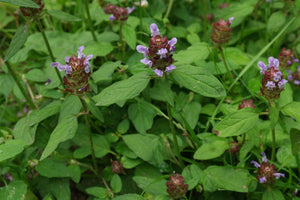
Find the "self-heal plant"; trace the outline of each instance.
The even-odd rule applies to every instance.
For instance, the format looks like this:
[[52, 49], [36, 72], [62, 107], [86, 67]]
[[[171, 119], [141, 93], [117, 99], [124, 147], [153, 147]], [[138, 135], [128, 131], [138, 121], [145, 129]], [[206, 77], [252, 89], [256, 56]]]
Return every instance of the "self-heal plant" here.
[[278, 58], [279, 62], [279, 66], [280, 70], [285, 70], [291, 67], [293, 63], [299, 63], [299, 60], [297, 59], [295, 59], [294, 55], [292, 50], [284, 48], [282, 48], [281, 52], [279, 54]]
[[267, 160], [266, 154], [264, 152], [260, 154], [264, 157], [262, 157], [262, 162], [260, 165], [259, 163], [255, 161], [251, 161], [252, 164], [257, 168], [258, 168], [257, 173], [256, 179], [261, 183], [265, 185], [267, 185], [274, 184], [275, 180], [275, 179], [279, 179], [280, 177], [284, 177], [286, 176], [282, 173], [278, 173], [278, 172], [276, 169], [275, 165], [269, 163]]
[[63, 83], [65, 86], [65, 91], [76, 94], [81, 94], [87, 91], [89, 87], [88, 81], [91, 73], [91, 67], [89, 61], [93, 56], [94, 55], [90, 55], [86, 56], [82, 53], [84, 46], [80, 46], [78, 52], [78, 56], [74, 55], [71, 56], [73, 57], [65, 57], [66, 64], [64, 65], [61, 64], [57, 62], [53, 62], [50, 66], [55, 67], [60, 71], [65, 71], [65, 75], [63, 79]]
[[234, 19], [234, 17], [230, 17], [226, 22], [224, 19], [218, 19], [220, 20], [216, 23], [212, 23], [213, 29], [213, 30], [210, 36], [212, 41], [214, 42], [216, 46], [222, 46], [228, 43], [231, 38], [231, 33], [232, 29], [231, 25]]
[[150, 38], [149, 44], [149, 48], [145, 47], [146, 46], [139, 45], [135, 48], [139, 53], [143, 53], [144, 58], [140, 61], [144, 64], [148, 66], [153, 69], [153, 72], [159, 77], [163, 77], [164, 74], [168, 74], [173, 71], [172, 70], [176, 68], [173, 64], [174, 61], [172, 57], [175, 50], [175, 45], [177, 42], [177, 38], [175, 38], [175, 37], [170, 40], [168, 40], [166, 36], [161, 36], [158, 28], [156, 24], [154, 24], [154, 23], [150, 25], [151, 34], [152, 38]]
[[170, 177], [170, 181], [169, 181], [166, 183], [167, 189], [168, 194], [174, 199], [178, 199], [179, 198], [184, 197], [188, 189], [188, 184], [184, 184], [185, 180], [184, 177], [178, 174], [171, 174]]
[[129, 14], [134, 11], [135, 7], [133, 6], [132, 8], [128, 7], [127, 8], [123, 7], [118, 7], [120, 6], [110, 4], [108, 3], [105, 7], [104, 11], [105, 11], [106, 14], [111, 14], [109, 18], [111, 21], [116, 20], [124, 21], [128, 19]]
[[272, 57], [269, 57], [268, 62], [269, 60], [269, 65], [266, 65], [261, 61], [258, 62], [258, 67], [261, 69], [260, 73], [264, 75], [263, 79], [262, 80], [261, 94], [270, 102], [272, 102], [280, 97], [280, 93], [284, 88], [285, 83], [286, 85], [287, 80], [283, 79], [283, 75], [279, 69], [279, 60]]

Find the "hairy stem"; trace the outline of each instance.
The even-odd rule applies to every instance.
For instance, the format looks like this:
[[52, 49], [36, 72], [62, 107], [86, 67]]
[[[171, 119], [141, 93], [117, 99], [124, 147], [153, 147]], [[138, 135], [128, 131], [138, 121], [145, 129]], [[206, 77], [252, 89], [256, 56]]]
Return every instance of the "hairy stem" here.
[[88, 0], [86, 0], [84, 1], [86, 13], [88, 18], [88, 24], [92, 34], [93, 39], [96, 43], [98, 41], [96, 37], [94, 29], [91, 18], [88, 5]]
[[180, 167], [183, 168], [184, 165], [182, 159], [179, 149], [179, 147], [177, 139], [176, 132], [173, 122], [172, 114], [171, 113], [171, 109], [169, 103], [167, 103], [167, 109], [169, 120], [169, 124], [173, 137], [175, 148], [176, 153], [178, 157], [180, 163]]
[[[51, 58], [52, 62], [55, 62], [55, 59], [50, 46], [49, 42], [42, 26], [39, 20], [37, 20], [37, 24], [39, 29], [41, 33], [45, 43], [48, 51]], [[63, 82], [62, 79], [62, 78], [57, 68], [55, 68], [56, 73], [61, 83]]]
[[172, 8], [172, 7], [174, 0], [169, 0], [169, 2], [166, 14], [165, 14], [164, 18], [168, 18], [171, 10]]

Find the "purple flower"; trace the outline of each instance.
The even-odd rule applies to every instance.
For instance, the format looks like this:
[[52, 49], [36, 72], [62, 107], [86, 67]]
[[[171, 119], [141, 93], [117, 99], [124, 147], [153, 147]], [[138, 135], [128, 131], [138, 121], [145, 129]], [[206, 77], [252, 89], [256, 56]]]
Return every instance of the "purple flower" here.
[[293, 80], [293, 76], [292, 75], [288, 75], [287, 78], [289, 81]]
[[149, 52], [147, 47], [140, 45], [139, 44], [136, 48], [136, 49], [139, 53], [143, 53], [145, 58], [146, 57], [147, 57]]
[[282, 80], [278, 82], [278, 86], [280, 89], [284, 88], [284, 86], [288, 81], [284, 79], [282, 79]]
[[294, 80], [294, 84], [296, 85], [300, 85], [300, 81], [298, 80]]
[[266, 162], [265, 163], [267, 162], [267, 158], [265, 153], [263, 152], [260, 154], [264, 157], [262, 157], [262, 162]]
[[83, 53], [82, 52], [84, 48], [84, 46], [80, 46], [77, 52], [78, 54], [78, 58], [80, 59], [85, 57]]
[[65, 61], [68, 63], [69, 63], [70, 57], [65, 57]]
[[65, 69], [64, 69], [66, 73], [67, 74], [71, 74], [72, 72], [73, 71], [71, 66], [67, 65], [65, 65]]
[[267, 180], [265, 176], [264, 176], [260, 178], [259, 182], [262, 183], [268, 182], [267, 181]]
[[258, 168], [262, 166], [257, 162], [252, 160], [251, 163], [254, 164], [255, 167]]
[[109, 18], [110, 21], [112, 21], [116, 19], [116, 18], [112, 13]]
[[289, 65], [293, 64], [292, 63], [292, 61], [288, 60], [287, 63]]
[[177, 67], [173, 65], [170, 65], [166, 67], [165, 72], [170, 72]]
[[128, 14], [129, 14], [135, 10], [135, 9], [134, 5], [132, 8], [128, 7], [126, 9], [128, 10]]
[[160, 35], [159, 29], [158, 28], [156, 24], [154, 23], [153, 23], [150, 25], [151, 35], [153, 37], [157, 36], [155, 35]]
[[172, 38], [172, 39], [168, 41], [168, 43], [170, 46], [174, 46], [177, 42], [177, 38], [175, 37]]
[[300, 66], [297, 66], [297, 71], [300, 72]]
[[279, 71], [277, 72], [276, 73], [273, 80], [276, 82], [277, 82], [281, 79], [282, 73]]
[[61, 65], [61, 64], [57, 62], [53, 62], [52, 64], [51, 62], [51, 67], [57, 67], [58, 70], [61, 71], [65, 70], [65, 65]]
[[273, 173], [273, 176], [275, 176], [277, 180], [278, 179], [281, 177], [285, 177], [285, 175], [281, 173]]
[[266, 65], [261, 61], [258, 62], [258, 66], [261, 70], [260, 73], [262, 74], [266, 74], [265, 73], [267, 69]]
[[159, 50], [158, 49], [157, 55], [160, 55], [160, 58], [165, 58], [167, 53], [168, 53], [168, 50], [164, 48], [163, 48]]
[[231, 25], [232, 23], [232, 22], [234, 19], [234, 17], [230, 17], [228, 20]]
[[278, 70], [279, 68], [278, 69], [279, 65], [279, 60], [274, 58], [275, 57], [269, 57], [268, 59], [269, 63], [268, 67], [272, 67], [273, 66], [275, 70]]
[[152, 62], [152, 61], [147, 58], [145, 58], [139, 61], [141, 62], [146, 65], [147, 65], [151, 68], [153, 63]]
[[163, 75], [163, 71], [159, 70], [160, 69], [156, 69], [152, 71], [159, 77], [162, 77]]
[[268, 90], [274, 90], [272, 89], [276, 87], [276, 86], [274, 82], [272, 81], [268, 81], [266, 85], [264, 86], [267, 87]]
[[299, 59], [294, 59], [293, 62], [299, 63]]

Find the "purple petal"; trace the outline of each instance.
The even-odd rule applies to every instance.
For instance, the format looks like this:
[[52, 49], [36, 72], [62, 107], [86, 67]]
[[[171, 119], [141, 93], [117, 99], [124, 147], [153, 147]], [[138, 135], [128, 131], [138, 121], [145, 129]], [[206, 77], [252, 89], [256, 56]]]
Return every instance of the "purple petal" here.
[[293, 62], [299, 63], [299, 59], [294, 59]]
[[65, 57], [65, 61], [68, 63], [69, 63], [70, 57]]
[[127, 6], [128, 14], [129, 14], [135, 10], [135, 9], [134, 5], [132, 8], [128, 7]]
[[168, 40], [168, 44], [171, 46], [174, 46], [177, 42], [177, 38], [175, 37], [173, 37], [169, 42]]
[[159, 70], [160, 69], [156, 69], [152, 71], [159, 77], [162, 77], [163, 75], [163, 71]]
[[90, 65], [86, 65], [84, 69], [86, 74], [90, 72]]
[[293, 76], [292, 75], [288, 75], [287, 78], [289, 81], [293, 80]]
[[170, 72], [177, 67], [173, 65], [170, 65], [166, 67], [165, 72]]
[[292, 61], [288, 60], [287, 63], [289, 65], [293, 64], [292, 63]]
[[272, 66], [277, 70], [279, 65], [279, 60], [274, 58], [275, 57], [269, 57], [268, 59], [269, 63], [269, 67], [273, 67]]
[[266, 65], [261, 61], [259, 61], [257, 65], [259, 65], [257, 66], [261, 69], [260, 73], [262, 74], [266, 74], [265, 73], [267, 69]]
[[80, 46], [78, 52], [77, 50], [78, 56], [79, 60], [80, 59], [85, 57], [83, 53], [82, 52], [84, 48], [84, 46]]
[[294, 80], [294, 84], [296, 85], [300, 85], [300, 81], [298, 80]]
[[228, 20], [229, 23], [232, 24], [232, 20], [234, 20], [234, 17], [230, 17]]
[[61, 64], [57, 62], [53, 62], [52, 64], [51, 62], [51, 67], [56, 67]]
[[276, 73], [273, 80], [276, 82], [277, 82], [281, 79], [282, 73], [279, 71], [277, 72]]
[[136, 48], [136, 49], [139, 53], [143, 53], [145, 58], [146, 57], [148, 56], [148, 52], [149, 52], [147, 47], [140, 45], [139, 44]]
[[158, 50], [157, 55], [160, 55], [160, 58], [165, 58], [167, 53], [168, 53], [167, 49], [165, 48], [160, 48], [162, 49]]
[[160, 35], [159, 29], [158, 28], [156, 24], [154, 23], [153, 23], [150, 25], [151, 35], [153, 37], [157, 36], [155, 35]]
[[297, 71], [300, 72], [300, 66], [297, 66]]
[[281, 173], [273, 173], [273, 176], [275, 176], [277, 180], [278, 179], [281, 177], [285, 177], [285, 175]]
[[280, 89], [284, 88], [284, 86], [288, 81], [284, 79], [282, 79], [282, 80], [278, 82], [278, 86]]
[[289, 70], [287, 70], [285, 71], [289, 74], [291, 74], [293, 73]]
[[267, 162], [267, 158], [265, 152], [263, 152], [260, 154], [264, 157], [262, 157], [262, 162], [266, 162], [265, 163]]
[[267, 181], [267, 180], [265, 176], [261, 177], [263, 178], [260, 178], [259, 182], [262, 183], [268, 182]]
[[71, 74], [72, 72], [72, 67], [68, 65], [66, 65], [65, 64], [64, 69], [66, 73], [67, 74]]
[[86, 61], [90, 61], [88, 60], [92, 59], [93, 55], [91, 54], [87, 56], [85, 60]]
[[109, 18], [110, 21], [112, 21], [116, 19], [114, 15], [112, 13]]
[[258, 162], [254, 161], [251, 161], [251, 165], [252, 163], [256, 168], [260, 168], [261, 166]]
[[151, 69], [153, 62], [152, 61], [146, 58], [143, 59], [139, 61], [146, 65], [150, 67]]
[[273, 90], [276, 86], [274, 82], [272, 81], [268, 81], [266, 85], [264, 86], [267, 87], [268, 90]]

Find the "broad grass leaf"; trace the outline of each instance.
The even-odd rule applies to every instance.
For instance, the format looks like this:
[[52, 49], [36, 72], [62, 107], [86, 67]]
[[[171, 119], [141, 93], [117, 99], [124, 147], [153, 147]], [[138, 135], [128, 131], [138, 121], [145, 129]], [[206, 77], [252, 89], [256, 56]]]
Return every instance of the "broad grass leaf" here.
[[29, 34], [28, 30], [28, 26], [26, 25], [20, 25], [20, 26], [17, 30], [10, 44], [5, 57], [4, 60], [5, 61], [7, 61], [18, 52], [25, 43], [27, 39]]
[[177, 66], [177, 68], [172, 72], [172, 76], [179, 85], [183, 86], [188, 89], [201, 95], [208, 97], [221, 97], [226, 95], [226, 92], [223, 86], [219, 81], [218, 79], [202, 68], [189, 65], [180, 65], [182, 66]]
[[147, 72], [143, 72], [136, 74], [129, 78], [125, 80], [117, 82], [108, 87], [103, 90], [97, 95], [92, 98], [95, 100], [97, 106], [108, 106], [112, 104], [130, 99], [131, 99], [137, 96], [145, 89], [149, 82], [150, 78]]
[[25, 144], [23, 141], [19, 140], [9, 140], [2, 144], [0, 146], [0, 162], [8, 159], [12, 158], [22, 152], [24, 148]]
[[238, 192], [247, 193], [255, 190], [257, 183], [256, 179], [252, 176], [249, 174], [248, 170], [242, 169], [237, 169], [227, 166], [226, 167], [220, 166], [211, 166], [204, 170], [204, 174], [203, 185], [205, 191], [209, 192], [213, 192], [217, 190], [225, 190]]
[[41, 160], [45, 159], [47, 157], [57, 148], [60, 143], [68, 140], [73, 138], [76, 132], [78, 124], [77, 119], [75, 116], [69, 115], [71, 116], [67, 116], [63, 119], [61, 121], [56, 127], [52, 133], [51, 132], [50, 138], [46, 147], [40, 159]]
[[258, 120], [258, 114], [253, 112], [252, 110], [246, 108], [244, 108], [228, 115], [220, 122], [217, 125], [214, 129], [214, 130], [219, 131], [219, 136], [222, 137], [226, 137], [237, 136], [243, 134], [251, 129], [256, 126], [256, 124]]

